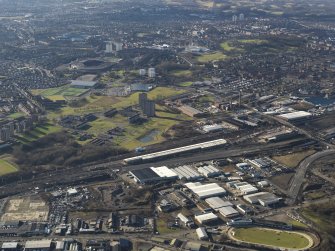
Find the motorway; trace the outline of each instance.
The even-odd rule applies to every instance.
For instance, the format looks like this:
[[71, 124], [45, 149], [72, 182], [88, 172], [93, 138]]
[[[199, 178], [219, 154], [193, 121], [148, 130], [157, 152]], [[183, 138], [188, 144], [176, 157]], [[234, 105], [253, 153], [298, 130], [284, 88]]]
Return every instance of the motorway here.
[[299, 192], [304, 181], [305, 176], [309, 166], [317, 160], [323, 157], [330, 155], [335, 154], [335, 150], [331, 149], [330, 150], [326, 150], [321, 152], [318, 152], [308, 157], [301, 162], [296, 170], [296, 172], [291, 181], [289, 189], [287, 191], [287, 196], [288, 194], [289, 198], [287, 201], [288, 204], [291, 205], [295, 203], [299, 194]]

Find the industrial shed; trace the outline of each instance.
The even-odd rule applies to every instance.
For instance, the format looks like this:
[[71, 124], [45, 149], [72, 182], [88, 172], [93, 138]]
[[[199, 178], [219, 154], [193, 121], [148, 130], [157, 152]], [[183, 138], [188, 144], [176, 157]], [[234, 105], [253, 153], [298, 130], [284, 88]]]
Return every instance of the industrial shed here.
[[209, 237], [208, 236], [205, 228], [204, 227], [200, 227], [196, 229], [197, 237], [198, 235], [199, 240], [208, 240]]
[[232, 203], [228, 201], [224, 201], [224, 200], [218, 197], [212, 197], [205, 200], [205, 201], [213, 210], [217, 211], [221, 208], [224, 207], [233, 206], [233, 204]]
[[198, 168], [198, 172], [202, 174], [203, 175], [208, 178], [215, 177], [221, 175], [221, 172], [216, 168], [212, 165], [205, 165], [207, 166], [203, 166]]
[[223, 216], [227, 218], [234, 217], [239, 215], [239, 212], [232, 207], [230, 206], [226, 206], [228, 207], [223, 207], [219, 209], [219, 213]]
[[201, 182], [196, 182], [194, 183], [186, 183], [185, 186], [189, 189], [201, 199], [205, 199], [211, 197], [217, 196], [221, 196], [226, 194], [226, 190], [218, 185], [219, 184], [214, 183], [204, 184], [199, 183]]
[[186, 165], [182, 166], [180, 166], [172, 170], [178, 175], [179, 179], [193, 180], [197, 180], [201, 178], [203, 178], [204, 177], [191, 167]]
[[248, 202], [252, 204], [260, 204], [263, 206], [269, 206], [277, 203], [282, 199], [269, 192], [261, 192], [253, 194], [244, 196], [242, 197]]
[[211, 212], [212, 213], [207, 213], [199, 215], [196, 215], [195, 218], [196, 221], [201, 224], [205, 224], [210, 222], [214, 222], [214, 221], [218, 220], [218, 216]]

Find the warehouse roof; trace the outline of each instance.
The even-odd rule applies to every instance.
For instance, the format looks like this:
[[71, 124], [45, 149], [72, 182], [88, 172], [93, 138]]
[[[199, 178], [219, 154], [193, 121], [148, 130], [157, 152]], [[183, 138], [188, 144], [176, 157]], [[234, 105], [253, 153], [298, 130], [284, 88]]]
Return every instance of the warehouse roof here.
[[278, 201], [279, 199], [278, 197], [271, 193], [267, 192], [260, 192], [255, 194], [247, 195], [243, 196], [244, 199], [253, 204], [258, 203], [261, 201], [259, 200], [266, 201]]
[[174, 171], [165, 166], [160, 166], [162, 167], [151, 167], [152, 170], [159, 176], [163, 178], [175, 178], [173, 177], [177, 178], [178, 176]]
[[180, 166], [174, 169], [173, 169], [175, 173], [177, 173], [180, 179], [185, 178], [188, 180], [195, 179], [202, 177], [202, 175], [200, 174], [195, 170], [189, 166], [183, 165], [185, 166]]
[[196, 182], [194, 183], [186, 183], [185, 186], [187, 187], [200, 198], [206, 198], [221, 195], [226, 193], [226, 190], [215, 183], [204, 184], [198, 183], [200, 182]]
[[211, 212], [209, 213], [198, 215], [196, 215], [195, 218], [197, 221], [201, 223], [202, 222], [217, 220], [218, 219], [218, 215], [217, 217], [214, 213]]
[[140, 180], [143, 180], [154, 179], [159, 177], [159, 175], [150, 168], [143, 168], [145, 169], [134, 170], [130, 172]]
[[18, 242], [4, 242], [2, 245], [2, 249], [16, 249], [18, 245]]
[[220, 214], [221, 214], [225, 217], [229, 217], [234, 216], [239, 214], [238, 211], [233, 208], [234, 207], [229, 206], [227, 207], [223, 207], [219, 209]]
[[213, 197], [209, 198], [205, 200], [208, 205], [213, 209], [215, 209], [213, 210], [219, 209], [223, 207], [231, 206], [233, 205], [232, 203], [228, 201], [224, 201], [224, 200], [218, 197]]
[[312, 116], [312, 114], [308, 112], [304, 111], [297, 111], [295, 112], [294, 112], [278, 115], [279, 117], [290, 120], [297, 119], [306, 118]]
[[25, 245], [25, 249], [35, 249], [50, 248], [51, 244], [52, 241], [50, 240], [33, 240], [31, 241], [27, 241]]

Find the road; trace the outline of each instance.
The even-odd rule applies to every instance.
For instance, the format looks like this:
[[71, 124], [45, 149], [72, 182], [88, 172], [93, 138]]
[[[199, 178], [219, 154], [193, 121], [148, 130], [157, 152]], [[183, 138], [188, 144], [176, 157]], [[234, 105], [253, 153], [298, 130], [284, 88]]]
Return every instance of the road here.
[[323, 157], [330, 155], [335, 154], [335, 150], [331, 149], [330, 150], [326, 150], [321, 152], [318, 152], [308, 157], [302, 161], [299, 165], [296, 170], [296, 172], [291, 181], [289, 189], [287, 191], [287, 196], [288, 194], [289, 198], [287, 201], [288, 204], [291, 205], [295, 203], [299, 194], [299, 192], [304, 181], [305, 176], [308, 169], [310, 165], [314, 163], [317, 160]]

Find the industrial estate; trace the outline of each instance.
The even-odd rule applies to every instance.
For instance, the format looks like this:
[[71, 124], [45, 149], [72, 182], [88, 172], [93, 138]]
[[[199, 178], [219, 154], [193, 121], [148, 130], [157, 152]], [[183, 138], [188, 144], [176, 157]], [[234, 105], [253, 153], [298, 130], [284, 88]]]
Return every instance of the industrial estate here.
[[0, 251], [153, 251], [176, 250], [208, 251], [231, 250], [296, 250], [335, 251], [335, 150], [335, 2], [328, 0], [136, 0], [61, 0], [0, 0]]

